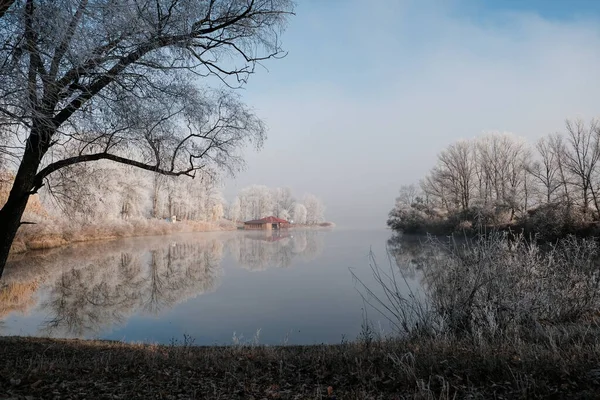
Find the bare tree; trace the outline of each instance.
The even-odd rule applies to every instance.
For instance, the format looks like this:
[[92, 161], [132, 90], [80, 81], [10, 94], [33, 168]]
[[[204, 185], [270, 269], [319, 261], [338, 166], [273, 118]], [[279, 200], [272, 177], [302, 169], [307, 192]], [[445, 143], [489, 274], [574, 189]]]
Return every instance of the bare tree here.
[[450, 209], [448, 202], [447, 194], [448, 192], [441, 175], [435, 166], [430, 173], [420, 182], [420, 186], [427, 200], [428, 205], [449, 211]]
[[514, 216], [518, 201], [517, 197], [524, 184], [524, 163], [527, 153], [527, 148], [524, 141], [510, 134], [492, 133], [477, 140], [477, 175], [482, 182], [479, 186], [484, 192], [479, 194], [485, 204], [492, 201], [498, 206], [506, 207], [510, 210], [511, 220]]
[[396, 200], [396, 204], [401, 204], [407, 206], [411, 206], [415, 202], [416, 198], [421, 195], [419, 186], [414, 184], [404, 185], [400, 187], [399, 194]]
[[438, 157], [438, 166], [437, 170], [453, 198], [453, 203], [463, 210], [469, 209], [471, 197], [471, 191], [474, 173], [474, 161], [471, 143], [467, 141], [461, 141], [452, 144], [445, 150], [440, 153]]
[[596, 218], [600, 218], [599, 211], [600, 213], [597, 191], [594, 186], [593, 180], [600, 158], [600, 126], [597, 120], [592, 120], [587, 128], [584, 122], [578, 119], [574, 121], [570, 120], [566, 120], [567, 138], [567, 142], [569, 146], [565, 152], [566, 167], [568, 171], [573, 177], [573, 183], [580, 191], [583, 215], [587, 217], [590, 201], [593, 201], [596, 211]]
[[558, 177], [562, 188], [562, 199], [569, 207], [572, 203], [570, 188], [570, 184], [566, 166], [567, 161], [566, 156], [567, 148], [564, 139], [560, 134], [556, 133], [549, 136], [549, 147], [554, 156], [558, 173]]
[[554, 195], [558, 189], [562, 186], [560, 175], [560, 170], [561, 164], [559, 159], [560, 155], [553, 149], [551, 137], [545, 137], [536, 142], [536, 149], [540, 159], [528, 165], [528, 172], [544, 187], [545, 201], [547, 203], [551, 203]]
[[[5, 130], [10, 130], [13, 140], [2, 144], [1, 151], [13, 157], [18, 167], [8, 200], [0, 211], [0, 274], [5, 263], [29, 196], [40, 189], [49, 175], [67, 166], [105, 159], [172, 176], [189, 175], [209, 164], [233, 172], [242, 160], [236, 151], [242, 144], [250, 142], [260, 145], [264, 138], [265, 126], [235, 95], [223, 90], [211, 90], [199, 86], [199, 78], [213, 76], [229, 87], [242, 86], [261, 61], [283, 55], [278, 37], [292, 8], [290, 0], [214, 0], [202, 2], [171, 0], [116, 0], [108, 2], [93, 0], [28, 0], [21, 2], [0, 4], [0, 35], [3, 45], [0, 49], [0, 122]], [[3, 14], [9, 6], [12, 12]]]

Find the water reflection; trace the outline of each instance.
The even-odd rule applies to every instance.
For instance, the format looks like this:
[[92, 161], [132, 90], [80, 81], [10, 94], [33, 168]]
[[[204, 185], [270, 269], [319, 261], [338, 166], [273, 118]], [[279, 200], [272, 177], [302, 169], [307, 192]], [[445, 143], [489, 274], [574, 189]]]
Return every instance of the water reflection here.
[[313, 231], [282, 231], [273, 233], [263, 232], [258, 232], [236, 237], [231, 240], [229, 244], [230, 251], [238, 263], [245, 268], [252, 271], [261, 271], [271, 267], [287, 268], [291, 265], [294, 258], [300, 255], [303, 260], [308, 261], [316, 258], [323, 251], [323, 244], [322, 237]]
[[393, 260], [393, 264], [396, 265], [407, 279], [414, 279], [418, 275], [418, 271], [422, 269], [427, 263], [428, 258], [432, 256], [423, 245], [427, 240], [427, 237], [420, 235], [399, 235], [395, 234], [388, 241], [387, 245], [388, 253]]
[[127, 321], [131, 316], [140, 314], [155, 315], [189, 299], [217, 289], [220, 284], [223, 258], [229, 253], [244, 269], [259, 271], [274, 267], [290, 267], [295, 257], [307, 260], [317, 256], [323, 249], [322, 235], [312, 230], [268, 233], [224, 233], [216, 235], [178, 235], [166, 237], [138, 238], [93, 244], [76, 245], [66, 248], [15, 257], [8, 264], [0, 285], [0, 323], [10, 315], [22, 315], [34, 310], [46, 316], [37, 334], [52, 336], [82, 337], [95, 335]]

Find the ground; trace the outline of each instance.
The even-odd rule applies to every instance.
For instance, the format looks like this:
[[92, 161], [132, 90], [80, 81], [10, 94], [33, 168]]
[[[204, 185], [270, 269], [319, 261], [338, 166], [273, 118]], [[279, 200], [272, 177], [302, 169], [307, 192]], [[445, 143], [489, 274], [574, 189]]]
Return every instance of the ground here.
[[11, 337], [0, 337], [0, 399], [218, 399], [391, 399], [414, 398], [422, 399], [561, 398], [585, 399], [600, 398], [600, 355], [596, 344], [580, 342], [553, 348], [541, 345], [509, 349], [475, 348], [472, 344], [399, 340], [310, 346], [257, 346], [195, 347], [185, 343], [175, 346], [144, 345], [97, 341], [63, 340]]

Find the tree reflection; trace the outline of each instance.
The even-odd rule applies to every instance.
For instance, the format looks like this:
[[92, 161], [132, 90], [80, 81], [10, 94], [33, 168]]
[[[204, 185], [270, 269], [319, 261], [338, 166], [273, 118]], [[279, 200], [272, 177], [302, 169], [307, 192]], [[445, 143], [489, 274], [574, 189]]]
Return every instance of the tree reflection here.
[[418, 235], [409, 235], [395, 234], [388, 240], [387, 247], [389, 254], [404, 276], [408, 279], [415, 279], [418, 271], [422, 270], [431, 258], [437, 256], [432, 253], [432, 249], [422, 244], [428, 240], [428, 236]]
[[220, 264], [223, 253], [223, 243], [216, 240], [205, 246], [197, 246], [192, 243], [174, 244], [168, 247], [151, 251], [147, 284], [148, 288], [142, 292], [146, 295], [142, 299], [143, 309], [152, 313], [157, 313], [165, 308], [169, 308], [186, 299], [214, 289], [219, 278]]
[[323, 240], [321, 232], [308, 230], [295, 230], [291, 231], [273, 231], [255, 232], [237, 236], [228, 241], [228, 248], [235, 259], [241, 266], [252, 271], [261, 271], [272, 267], [283, 268], [290, 267], [297, 256], [308, 262], [317, 257], [323, 251]]
[[71, 335], [79, 336], [89, 333], [95, 333], [105, 326], [123, 322], [127, 316], [133, 313], [138, 305], [142, 294], [145, 279], [139, 255], [123, 254], [108, 255], [106, 258], [84, 268], [67, 270], [61, 274], [59, 278], [50, 289], [48, 299], [42, 303], [42, 309], [51, 317], [42, 324], [44, 333], [50, 335], [61, 332]]
[[124, 253], [112, 255], [87, 267], [65, 271], [49, 291], [49, 299], [42, 303], [42, 308], [52, 316], [43, 326], [45, 333], [50, 334], [61, 332], [78, 336], [97, 332], [109, 325], [120, 324], [133, 314], [140, 311], [155, 314], [202, 293], [213, 290], [217, 285], [220, 273], [220, 263], [222, 256], [222, 244], [216, 240], [208, 243], [188, 242], [177, 242], [153, 249], [148, 252]]
[[4, 283], [0, 282], [0, 318], [6, 317], [11, 313], [16, 312], [24, 315], [30, 307], [36, 303], [35, 293], [38, 288], [38, 282], [32, 282], [24, 283], [18, 282]]
[[290, 267], [295, 259], [311, 260], [319, 255], [323, 248], [322, 232], [308, 231], [229, 233], [202, 235], [174, 235], [166, 237], [133, 238], [109, 242], [73, 245], [68, 247], [12, 257], [0, 282], [0, 321], [11, 313], [24, 313], [37, 304], [39, 311], [47, 316], [41, 327], [41, 334], [51, 336], [91, 336], [125, 321], [136, 313], [157, 314], [191, 298], [217, 289], [221, 274], [221, 261], [226, 250], [230, 252], [242, 267], [252, 270], [263, 270], [270, 267]]

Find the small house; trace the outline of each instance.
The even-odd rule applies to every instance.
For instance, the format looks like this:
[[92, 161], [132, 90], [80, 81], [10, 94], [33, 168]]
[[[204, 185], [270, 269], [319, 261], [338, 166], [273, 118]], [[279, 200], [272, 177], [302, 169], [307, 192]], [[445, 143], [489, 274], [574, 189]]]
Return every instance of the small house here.
[[254, 220], [244, 222], [244, 230], [272, 230], [285, 229], [289, 227], [290, 223], [289, 221], [272, 216], [271, 216], [260, 219]]

